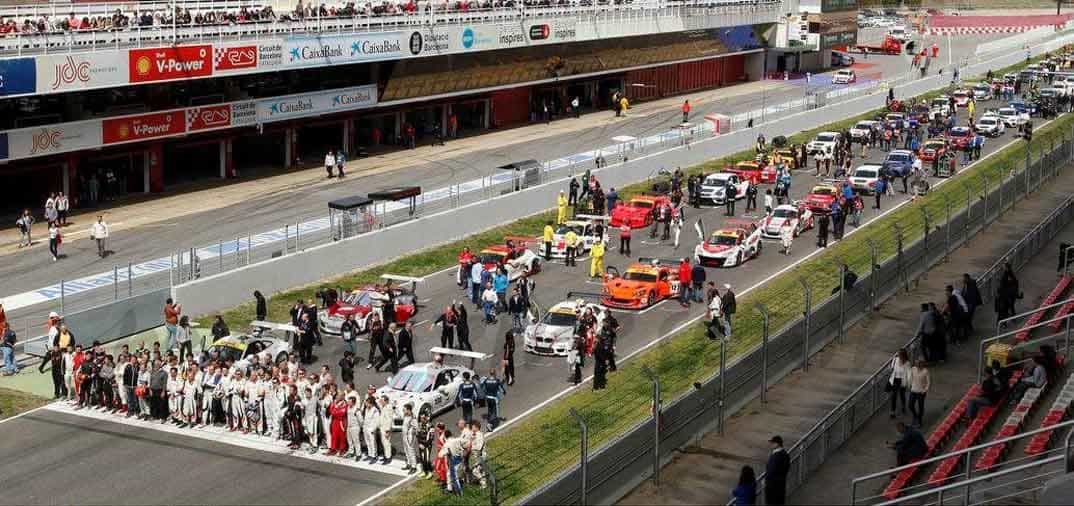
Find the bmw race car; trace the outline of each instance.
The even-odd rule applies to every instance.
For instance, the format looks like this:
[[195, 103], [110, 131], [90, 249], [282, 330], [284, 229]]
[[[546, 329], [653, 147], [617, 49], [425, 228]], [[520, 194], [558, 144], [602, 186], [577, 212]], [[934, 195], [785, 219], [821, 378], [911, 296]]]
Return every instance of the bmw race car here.
[[[330, 335], [340, 335], [342, 323], [349, 314], [358, 326], [358, 332], [362, 333], [367, 332], [372, 313], [377, 312], [383, 317], [383, 307], [390, 295], [394, 308], [394, 321], [398, 323], [406, 322], [417, 313], [416, 285], [425, 279], [388, 274], [384, 274], [380, 277], [386, 281], [382, 284], [365, 285], [345, 294], [338, 300], [318, 313], [318, 325], [321, 332]], [[397, 281], [401, 284], [392, 284]]]
[[697, 227], [699, 234], [699, 243], [695, 248], [694, 256], [696, 262], [702, 265], [710, 265], [718, 267], [732, 267], [740, 265], [746, 261], [759, 255], [762, 248], [761, 235], [762, 231], [755, 222], [746, 220], [727, 220], [724, 227], [713, 232], [706, 242], [700, 233], [701, 227]]
[[[476, 384], [478, 380], [472, 367], [435, 361], [411, 364], [403, 368], [396, 374], [387, 379], [386, 385], [377, 390], [376, 397], [387, 396], [394, 411], [393, 430], [401, 430], [405, 405], [410, 403], [416, 416], [426, 415], [430, 418], [451, 410], [454, 406], [460, 385], [463, 383], [463, 373], [468, 373]], [[487, 360], [491, 355], [474, 352], [433, 347], [430, 352], [442, 356], [456, 356], [470, 359], [472, 364], [478, 360]]]
[[780, 239], [780, 235], [783, 225], [789, 222], [794, 231], [795, 237], [806, 230], [811, 229], [814, 225], [814, 220], [813, 213], [803, 205], [795, 205], [785, 204], [776, 207], [771, 214], [762, 221], [761, 232], [763, 238], [774, 239]]
[[566, 356], [573, 346], [574, 332], [579, 317], [586, 309], [592, 309], [599, 329], [602, 325], [606, 308], [598, 303], [581, 298], [571, 300], [573, 293], [568, 293], [568, 300], [555, 304], [544, 315], [534, 318], [524, 330], [524, 346], [526, 351], [538, 355]]

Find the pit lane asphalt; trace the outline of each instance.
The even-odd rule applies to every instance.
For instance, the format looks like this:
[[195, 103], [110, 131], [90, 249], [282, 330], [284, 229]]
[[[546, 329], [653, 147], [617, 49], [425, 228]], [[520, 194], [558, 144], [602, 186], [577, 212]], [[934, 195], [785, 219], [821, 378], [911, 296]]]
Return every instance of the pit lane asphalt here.
[[[428, 190], [445, 187], [456, 181], [466, 182], [486, 176], [494, 167], [513, 161], [528, 159], [545, 160], [574, 154], [610, 144], [613, 136], [624, 135], [640, 137], [669, 130], [680, 122], [681, 114], [676, 106], [644, 116], [630, 116], [612, 123], [584, 130], [498, 146], [441, 160], [431, 160], [416, 156], [411, 167], [373, 176], [352, 175], [342, 182], [314, 178], [287, 191], [238, 202], [224, 208], [185, 215], [160, 222], [114, 233], [109, 239], [110, 254], [105, 260], [98, 257], [91, 241], [78, 240], [65, 244], [63, 253], [67, 256], [60, 262], [52, 262], [43, 250], [38, 249], [6, 255], [0, 265], [0, 279], [4, 280], [1, 297], [27, 292], [58, 283], [62, 279], [69, 280], [111, 271], [113, 267], [163, 258], [188, 247], [200, 247], [282, 227], [297, 220], [325, 216], [327, 201], [389, 187], [417, 184]], [[693, 115], [698, 119], [709, 113], [737, 113], [760, 109], [762, 102], [762, 92], [694, 104]], [[855, 53], [858, 62], [876, 65], [859, 71], [859, 75], [882, 71], [884, 78], [900, 75], [909, 69], [909, 55], [871, 55], [866, 59]], [[998, 36], [952, 37], [952, 52], [955, 61], [966, 55], [971, 55], [978, 44]], [[791, 85], [765, 94], [767, 105], [803, 98], [803, 88]], [[14, 320], [26, 316], [39, 319], [42, 309], [9, 310], [8, 317]], [[876, 39], [880, 32], [876, 29], [863, 30], [862, 40]], [[100, 302], [111, 301], [111, 290], [96, 290]], [[142, 289], [142, 284], [151, 281], [135, 279], [135, 290]], [[167, 273], [153, 277], [158, 283]], [[940, 40], [943, 51], [948, 50], [944, 40]], [[452, 150], [450, 141], [443, 149]]]
[[[16, 484], [0, 495], [0, 504], [92, 503], [166, 504], [207, 502], [217, 504], [353, 504], [373, 496], [400, 479], [380, 473], [305, 462], [196, 439], [44, 411], [39, 411], [0, 426], [6, 434], [0, 447], [8, 457], [0, 468]], [[526, 353], [520, 338], [516, 355], [517, 380], [502, 404], [502, 415], [509, 421], [567, 388], [567, 365], [562, 357], [540, 357]], [[672, 300], [640, 312], [620, 311], [615, 314], [624, 328], [618, 340], [617, 356], [624, 357], [705, 311], [699, 303], [684, 309]], [[791, 256], [780, 255], [775, 243], [769, 241], [760, 256], [737, 268], [707, 270], [710, 281], [732, 284], [738, 293], [815, 251], [815, 228], [796, 239]], [[621, 257], [610, 247], [605, 264], [622, 268], [639, 256], [667, 258], [691, 257], [696, 238], [692, 224], [700, 216], [709, 232], [724, 222], [723, 208], [687, 209], [687, 219], [677, 251], [667, 242], [649, 241], [647, 229], [635, 231], [632, 259]], [[431, 276], [419, 289], [420, 308], [414, 354], [419, 361], [429, 360], [428, 348], [439, 345], [439, 330], [428, 330], [428, 324], [450, 300], [466, 298], [454, 283], [454, 270]], [[557, 262], [547, 264], [536, 280], [535, 300], [544, 309], [564, 299], [568, 290], [599, 292], [600, 282], [585, 280], [590, 263], [586, 259], [570, 269]], [[497, 365], [510, 318], [501, 318], [498, 325], [484, 326], [479, 313], [470, 305], [471, 342], [476, 350], [494, 355], [475, 367], [480, 374]], [[317, 368], [324, 362], [333, 366], [343, 352], [340, 341], [330, 338], [315, 351]], [[800, 200], [817, 181], [808, 169], [794, 172], [790, 196]], [[364, 361], [356, 370], [355, 386], [382, 385], [389, 374], [366, 371]], [[986, 140], [983, 157], [1013, 140], [1012, 132], [1000, 138]], [[855, 165], [880, 162], [886, 153], [869, 149], [865, 159], [855, 158]], [[908, 198], [904, 194], [883, 198], [883, 212]], [[862, 225], [878, 217], [868, 197]], [[450, 425], [462, 415], [454, 409], [439, 418]], [[758, 213], [744, 214], [745, 201], [737, 203], [738, 217], [759, 217]], [[980, 102], [979, 111], [995, 106]], [[592, 361], [588, 361], [586, 375], [592, 374]], [[358, 348], [364, 360], [364, 344]], [[616, 382], [614, 372], [608, 382]]]

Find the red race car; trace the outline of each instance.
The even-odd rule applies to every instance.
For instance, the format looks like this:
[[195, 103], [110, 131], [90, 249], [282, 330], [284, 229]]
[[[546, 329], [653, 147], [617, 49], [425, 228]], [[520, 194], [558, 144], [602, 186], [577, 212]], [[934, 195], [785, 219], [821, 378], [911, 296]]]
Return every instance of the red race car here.
[[804, 199], [804, 205], [811, 211], [815, 213], [828, 213], [832, 202], [836, 199], [839, 194], [839, 190], [832, 184], [821, 184], [813, 187], [811, 191]]
[[771, 165], [766, 165], [762, 166], [755, 161], [748, 160], [738, 162], [734, 166], [724, 167], [723, 172], [733, 173], [738, 175], [740, 179], [747, 180], [753, 185], [762, 184], [775, 184], [776, 180], [776, 169]]
[[397, 324], [405, 322], [415, 315], [418, 309], [416, 291], [416, 285], [424, 280], [420, 278], [384, 274], [380, 277], [385, 280], [385, 284], [364, 285], [346, 293], [338, 300], [318, 313], [318, 324], [321, 332], [338, 336], [341, 332], [341, 326], [346, 316], [352, 316], [360, 332], [367, 331], [372, 312], [380, 313], [383, 319], [384, 306], [390, 297], [392, 303], [394, 320]]
[[670, 204], [670, 198], [662, 195], [640, 195], [630, 199], [628, 202], [619, 204], [612, 210], [610, 222], [610, 226], [614, 228], [618, 228], [625, 222], [632, 228], [643, 228], [651, 224], [653, 220], [652, 211], [655, 208], [666, 204]]
[[943, 139], [928, 139], [919, 149], [918, 157], [924, 162], [930, 162], [943, 157], [947, 150], [947, 142]]
[[974, 133], [968, 126], [959, 126], [950, 128], [946, 137], [951, 149], [958, 150], [966, 150], [974, 137]]

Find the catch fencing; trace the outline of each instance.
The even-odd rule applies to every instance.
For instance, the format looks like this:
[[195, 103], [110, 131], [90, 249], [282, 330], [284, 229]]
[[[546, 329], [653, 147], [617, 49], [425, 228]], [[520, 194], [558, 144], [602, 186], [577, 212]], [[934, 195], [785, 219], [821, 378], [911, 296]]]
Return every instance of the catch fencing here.
[[[549, 424], [549, 432], [564, 438], [578, 438], [581, 430], [571, 425], [584, 424], [589, 435], [621, 425], [620, 415], [661, 405], [659, 410], [642, 423], [626, 427], [595, 452], [582, 443], [590, 457], [557, 476], [521, 501], [530, 504], [613, 503], [648, 477], [658, 477], [659, 466], [671, 458], [672, 453], [708, 431], [722, 432], [725, 419], [759, 396], [765, 403], [767, 387], [797, 368], [808, 371], [809, 357], [831, 342], [841, 341], [848, 326], [871, 312], [880, 302], [900, 291], [907, 291], [930, 267], [945, 260], [951, 251], [1015, 206], [1017, 202], [1067, 166], [1074, 151], [1074, 132], [1064, 132], [1062, 142], [1054, 145], [1022, 171], [1011, 170], [1000, 180], [957, 176], [947, 184], [956, 185], [955, 197], [917, 207], [920, 211], [872, 236], [856, 248], [844, 248], [842, 256], [812, 277], [799, 280], [801, 289], [790, 293], [765, 293], [765, 305], [741, 309], [736, 317], [735, 336], [759, 330], [760, 342], [743, 351], [736, 342], [698, 343], [698, 374], [719, 363], [719, 372], [698, 382], [693, 390], [662, 407], [656, 388], [653, 396], [634, 391], [579, 410], [577, 420], [565, 419]], [[791, 464], [787, 487], [792, 492], [884, 404], [883, 380], [887, 377], [881, 370], [789, 450]], [[1040, 226], [1029, 232], [1034, 239], [1022, 242], [1003, 257], [1016, 263], [1029, 258], [1074, 217], [1074, 207], [1069, 199]], [[511, 481], [534, 482], [526, 463], [493, 455], [489, 459], [496, 469], [501, 491], [524, 487]], [[982, 295], [994, 294], [999, 272], [993, 267], [978, 277]], [[847, 270], [861, 276], [850, 290], [837, 289]], [[777, 315], [794, 318], [775, 333], [768, 330]], [[654, 373], [652, 381], [669, 381], [671, 370]], [[541, 460], [563, 460], [564, 455], [535, 454]]]

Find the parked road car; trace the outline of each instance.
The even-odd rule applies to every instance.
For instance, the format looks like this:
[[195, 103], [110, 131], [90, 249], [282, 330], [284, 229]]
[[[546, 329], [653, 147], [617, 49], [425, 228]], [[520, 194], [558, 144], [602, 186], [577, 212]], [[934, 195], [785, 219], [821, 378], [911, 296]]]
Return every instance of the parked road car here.
[[856, 82], [856, 74], [853, 70], [849, 69], [840, 69], [835, 72], [832, 77], [832, 84], [850, 84]]
[[875, 190], [876, 185], [879, 178], [882, 166], [874, 164], [866, 164], [855, 169], [849, 178], [852, 187], [855, 191], [866, 194], [872, 194]]

